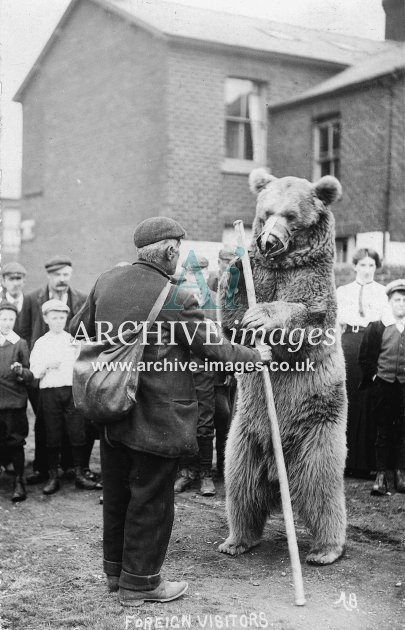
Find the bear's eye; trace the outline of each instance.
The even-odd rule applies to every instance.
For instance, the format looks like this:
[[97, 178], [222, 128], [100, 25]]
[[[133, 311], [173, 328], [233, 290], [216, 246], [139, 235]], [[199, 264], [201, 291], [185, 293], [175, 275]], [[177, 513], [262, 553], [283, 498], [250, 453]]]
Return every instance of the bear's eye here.
[[295, 220], [296, 216], [297, 215], [293, 212], [288, 212], [284, 215], [285, 217], [285, 218], [291, 221]]

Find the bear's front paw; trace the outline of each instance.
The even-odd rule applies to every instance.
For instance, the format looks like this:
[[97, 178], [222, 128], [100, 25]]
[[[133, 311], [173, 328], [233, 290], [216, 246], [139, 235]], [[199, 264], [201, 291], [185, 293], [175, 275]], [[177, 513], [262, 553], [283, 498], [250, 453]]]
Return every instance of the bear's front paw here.
[[252, 548], [256, 546], [260, 543], [260, 539], [250, 542], [236, 542], [233, 537], [229, 537], [229, 538], [219, 545], [218, 549], [221, 553], [225, 553], [232, 556], [237, 556], [242, 554], [248, 551]]
[[249, 308], [244, 315], [242, 322], [242, 327], [249, 329], [255, 329], [262, 328], [267, 331], [270, 331], [278, 327], [280, 323], [270, 307], [272, 305], [262, 304], [257, 305], [257, 306]]
[[322, 549], [311, 550], [306, 559], [307, 563], [315, 565], [328, 565], [333, 563], [344, 555], [344, 546], [334, 546], [332, 547], [326, 547]]

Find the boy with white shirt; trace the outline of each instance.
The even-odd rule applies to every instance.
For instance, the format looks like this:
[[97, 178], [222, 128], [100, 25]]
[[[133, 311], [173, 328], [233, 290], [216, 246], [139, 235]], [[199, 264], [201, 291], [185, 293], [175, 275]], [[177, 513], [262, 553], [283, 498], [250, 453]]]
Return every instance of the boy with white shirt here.
[[[383, 316], [381, 321], [371, 322], [366, 329], [359, 353], [359, 360], [363, 373], [360, 389], [372, 388], [373, 411], [376, 423], [377, 431], [375, 446], [377, 470], [377, 476], [371, 492], [372, 495], [385, 495], [388, 489], [386, 474], [390, 459], [394, 458], [394, 477], [395, 487], [398, 492], [405, 493], [405, 279], [399, 279], [388, 284], [386, 288], [390, 308]], [[394, 433], [395, 454], [390, 447], [390, 439]]]
[[77, 488], [86, 489], [95, 489], [95, 484], [86, 478], [84, 472], [84, 466], [86, 462], [86, 440], [84, 420], [74, 407], [72, 391], [73, 367], [79, 352], [79, 346], [72, 343], [73, 339], [69, 333], [64, 330], [70, 308], [62, 301], [53, 299], [45, 302], [42, 306], [42, 315], [50, 330], [36, 341], [31, 354], [31, 369], [35, 378], [39, 379], [40, 395], [45, 427], [46, 441], [49, 469], [49, 479], [42, 492], [47, 495], [52, 494], [59, 489], [58, 469], [64, 429], [67, 434], [71, 445], [75, 470], [75, 484]]

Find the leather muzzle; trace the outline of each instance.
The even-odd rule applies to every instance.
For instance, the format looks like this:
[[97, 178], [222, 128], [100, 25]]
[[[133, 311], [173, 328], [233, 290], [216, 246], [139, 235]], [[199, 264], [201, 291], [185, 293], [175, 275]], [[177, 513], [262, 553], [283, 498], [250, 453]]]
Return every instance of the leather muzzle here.
[[260, 251], [268, 258], [273, 258], [286, 251], [287, 251], [291, 238], [291, 232], [288, 226], [285, 218], [273, 214], [266, 222], [260, 235], [256, 241]]

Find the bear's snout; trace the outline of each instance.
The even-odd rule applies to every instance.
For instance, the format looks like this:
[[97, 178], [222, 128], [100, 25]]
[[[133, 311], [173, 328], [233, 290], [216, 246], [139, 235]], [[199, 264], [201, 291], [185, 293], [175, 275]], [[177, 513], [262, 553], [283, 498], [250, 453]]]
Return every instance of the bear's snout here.
[[273, 257], [286, 251], [287, 251], [291, 236], [291, 234], [285, 218], [276, 215], [271, 217], [267, 220], [261, 233], [256, 242], [261, 253], [268, 257]]

